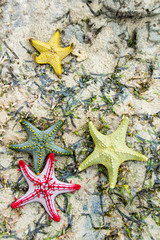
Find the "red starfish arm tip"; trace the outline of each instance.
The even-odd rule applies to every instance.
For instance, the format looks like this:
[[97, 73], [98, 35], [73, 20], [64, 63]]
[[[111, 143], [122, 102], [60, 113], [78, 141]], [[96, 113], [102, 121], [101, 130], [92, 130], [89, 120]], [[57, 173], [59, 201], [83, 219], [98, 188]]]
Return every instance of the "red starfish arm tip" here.
[[52, 218], [50, 215], [49, 220], [52, 219], [57, 222], [61, 221], [60, 220], [60, 216], [58, 215], [54, 215]]
[[55, 158], [55, 154], [54, 153], [50, 153], [48, 156], [48, 158], [50, 158], [54, 161], [55, 161], [54, 156]]
[[19, 163], [20, 168], [24, 168], [26, 164], [25, 163], [23, 160], [20, 160]]
[[20, 206], [20, 202], [17, 200], [11, 204], [11, 207], [14, 208], [18, 208]]
[[54, 158], [55, 156], [55, 154], [54, 153], [50, 153], [47, 158], [48, 160], [49, 158], [53, 161], [58, 161]]
[[[28, 167], [32, 164], [29, 163], [27, 166], [26, 163], [22, 160], [20, 160], [19, 163], [20, 168], [25, 168], [26, 166]], [[18, 170], [19, 172], [19, 169]]]
[[58, 215], [54, 215], [53, 218], [54, 221], [59, 222], [60, 220], [60, 216]]
[[73, 188], [75, 191], [80, 189], [82, 187], [78, 184], [74, 184], [73, 187]]
[[47, 157], [45, 166], [42, 172], [41, 171], [41, 175], [44, 175], [45, 178], [51, 179], [54, 174], [54, 167], [53, 169], [54, 165], [54, 162], [58, 160], [55, 160], [54, 158], [55, 154], [54, 153], [50, 153]]
[[22, 173], [26, 180], [28, 184], [31, 182], [40, 184], [40, 182], [36, 175], [29, 169], [29, 165], [31, 164], [27, 165], [23, 160], [20, 160], [19, 163], [20, 168]]

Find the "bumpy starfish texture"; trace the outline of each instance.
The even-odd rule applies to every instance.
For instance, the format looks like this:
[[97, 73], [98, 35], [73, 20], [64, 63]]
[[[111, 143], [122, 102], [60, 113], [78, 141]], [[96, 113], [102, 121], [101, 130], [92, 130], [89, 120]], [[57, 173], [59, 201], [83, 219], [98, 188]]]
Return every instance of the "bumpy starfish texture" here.
[[66, 183], [60, 182], [62, 181], [57, 180], [54, 174], [54, 161], [57, 161], [54, 159], [54, 155], [52, 152], [48, 157], [46, 161], [46, 164], [42, 172], [39, 176], [35, 175], [21, 159], [19, 162], [19, 164], [21, 171], [27, 182], [29, 187], [27, 193], [23, 196], [11, 204], [11, 207], [14, 208], [20, 207], [28, 203], [34, 202], [38, 202], [42, 204], [49, 215], [51, 220], [52, 219], [55, 221], [60, 221], [60, 216], [58, 215], [54, 205], [54, 199], [57, 195], [68, 192], [73, 192], [80, 189], [82, 187], [81, 186], [77, 184]]
[[62, 126], [64, 122], [64, 121], [61, 120], [56, 123], [46, 130], [45, 131], [41, 131], [35, 127], [30, 123], [24, 120], [19, 121], [27, 132], [29, 136], [28, 140], [26, 142], [19, 144], [13, 144], [8, 147], [13, 150], [18, 151], [26, 152], [32, 155], [33, 155], [34, 163], [34, 169], [37, 174], [39, 174], [44, 164], [45, 159], [48, 154], [53, 152], [57, 155], [72, 155], [72, 151], [60, 147], [55, 144], [55, 138], [56, 134]]
[[89, 123], [89, 127], [90, 133], [95, 143], [95, 148], [93, 152], [80, 164], [79, 169], [81, 171], [92, 165], [98, 164], [102, 164], [106, 167], [108, 171], [110, 188], [114, 188], [116, 184], [117, 180], [118, 173], [118, 169], [121, 163], [125, 161], [130, 160], [147, 161], [147, 157], [135, 151], [128, 147], [127, 146], [125, 142], [125, 138], [129, 121], [129, 119], [128, 118], [124, 118], [120, 125], [115, 132], [112, 133], [108, 135], [104, 135], [99, 132], [95, 127], [92, 122]]
[[37, 40], [35, 40], [31, 38], [29, 38], [30, 43], [41, 53], [39, 54], [41, 55], [37, 56], [34, 54], [34, 61], [40, 64], [50, 64], [53, 68], [58, 77], [61, 78], [62, 72], [61, 63], [62, 59], [66, 57], [72, 51], [74, 43], [73, 45], [73, 42], [70, 46], [63, 48], [59, 46], [60, 32], [58, 28], [51, 38], [47, 43]]

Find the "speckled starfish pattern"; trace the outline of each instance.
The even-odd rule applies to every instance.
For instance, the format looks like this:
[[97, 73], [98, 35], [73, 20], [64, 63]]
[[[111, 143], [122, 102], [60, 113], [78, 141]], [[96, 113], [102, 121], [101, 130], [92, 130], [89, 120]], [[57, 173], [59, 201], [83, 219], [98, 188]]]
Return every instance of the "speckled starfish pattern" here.
[[116, 184], [117, 180], [118, 173], [118, 169], [121, 163], [125, 161], [130, 160], [147, 161], [147, 157], [135, 151], [128, 147], [127, 146], [125, 142], [125, 138], [129, 121], [129, 119], [125, 117], [116, 131], [109, 135], [104, 135], [99, 132], [95, 127], [92, 122], [89, 123], [89, 127], [90, 133], [95, 143], [95, 148], [93, 152], [80, 164], [79, 169], [81, 171], [92, 165], [98, 164], [102, 164], [106, 167], [108, 171], [110, 188], [114, 188]]
[[46, 157], [49, 153], [54, 153], [57, 155], [72, 155], [72, 151], [60, 147], [55, 144], [55, 137], [57, 133], [62, 126], [64, 122], [65, 121], [61, 120], [56, 123], [45, 131], [41, 131], [32, 125], [31, 123], [24, 120], [19, 121], [27, 132], [29, 136], [28, 140], [26, 142], [19, 144], [13, 144], [8, 147], [13, 150], [18, 151], [26, 152], [32, 155], [33, 155], [34, 165], [33, 163], [34, 170], [38, 175], [41, 171]]
[[58, 215], [54, 205], [54, 198], [58, 195], [63, 193], [72, 192], [72, 193], [77, 190], [78, 190], [82, 187], [81, 186], [77, 184], [66, 183], [60, 182], [62, 181], [57, 180], [54, 174], [54, 161], [57, 161], [54, 159], [54, 155], [52, 152], [48, 157], [46, 161], [46, 164], [41, 174], [38, 176], [35, 175], [22, 160], [19, 161], [19, 165], [22, 173], [26, 180], [28, 184], [29, 188], [26, 194], [11, 204], [11, 207], [14, 208], [20, 207], [28, 203], [34, 202], [38, 202], [42, 204], [52, 220], [59, 222], [60, 220], [60, 216]]

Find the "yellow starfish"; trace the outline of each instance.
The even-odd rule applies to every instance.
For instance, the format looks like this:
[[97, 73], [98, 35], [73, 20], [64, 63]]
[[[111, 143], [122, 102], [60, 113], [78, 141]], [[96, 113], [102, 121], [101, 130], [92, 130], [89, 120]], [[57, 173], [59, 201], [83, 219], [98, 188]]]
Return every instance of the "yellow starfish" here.
[[40, 52], [40, 55], [38, 56], [37, 57], [35, 53], [34, 56], [34, 61], [40, 64], [50, 64], [53, 68], [58, 77], [61, 78], [62, 71], [61, 64], [61, 60], [64, 58], [72, 51], [74, 43], [73, 45], [73, 42], [70, 46], [63, 48], [59, 46], [60, 32], [58, 28], [51, 38], [47, 43], [37, 40], [35, 40], [31, 38], [29, 38], [30, 43]]
[[98, 164], [102, 164], [106, 167], [108, 171], [110, 188], [114, 188], [116, 184], [117, 180], [118, 173], [118, 169], [121, 163], [128, 160], [132, 160], [147, 161], [147, 157], [135, 151], [128, 147], [127, 146], [125, 142], [125, 137], [127, 130], [129, 119], [128, 118], [124, 118], [120, 125], [115, 132], [112, 133], [108, 135], [104, 135], [99, 132], [95, 127], [92, 122], [89, 123], [89, 127], [90, 133], [95, 143], [95, 148], [93, 152], [80, 164], [79, 169], [81, 171], [88, 167], [92, 165]]

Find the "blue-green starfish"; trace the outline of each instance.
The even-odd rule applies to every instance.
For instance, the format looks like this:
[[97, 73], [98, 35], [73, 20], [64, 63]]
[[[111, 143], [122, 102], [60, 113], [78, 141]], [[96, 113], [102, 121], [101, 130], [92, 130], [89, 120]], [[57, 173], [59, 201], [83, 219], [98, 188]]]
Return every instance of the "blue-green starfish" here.
[[114, 188], [116, 184], [117, 180], [118, 173], [118, 169], [121, 163], [128, 160], [132, 160], [147, 161], [147, 157], [135, 151], [128, 147], [127, 146], [125, 142], [125, 138], [129, 121], [129, 119], [125, 117], [116, 131], [108, 135], [104, 135], [99, 132], [95, 127], [92, 122], [89, 122], [89, 127], [90, 133], [95, 143], [95, 148], [93, 152], [80, 164], [79, 169], [81, 171], [92, 165], [98, 164], [102, 164], [106, 167], [108, 171], [110, 188]]
[[65, 121], [61, 120], [56, 123], [45, 131], [41, 131], [32, 125], [31, 123], [24, 120], [20, 120], [20, 122], [24, 128], [27, 132], [29, 136], [28, 140], [26, 142], [19, 144], [13, 144], [8, 147], [11, 149], [17, 151], [27, 152], [32, 155], [33, 155], [34, 162], [33, 166], [36, 173], [37, 174], [39, 174], [44, 164], [44, 161], [46, 157], [49, 153], [54, 153], [57, 155], [71, 155], [73, 154], [71, 150], [68, 150], [60, 147], [55, 144], [55, 138], [56, 134], [62, 126], [64, 122]]

